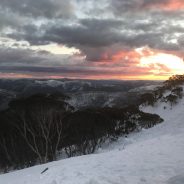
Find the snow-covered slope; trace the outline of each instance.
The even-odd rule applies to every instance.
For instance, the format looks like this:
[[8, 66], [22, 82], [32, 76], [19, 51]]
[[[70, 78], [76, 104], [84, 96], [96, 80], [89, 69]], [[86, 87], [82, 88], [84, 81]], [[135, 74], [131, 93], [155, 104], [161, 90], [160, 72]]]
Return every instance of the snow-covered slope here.
[[[183, 99], [171, 110], [169, 104], [159, 103], [154, 107], [142, 107], [143, 111], [159, 114], [166, 121], [150, 129], [129, 135], [128, 138], [120, 138], [117, 143], [112, 144], [96, 154], [72, 158], [34, 167], [20, 171], [13, 172], [8, 174], [0, 175], [0, 184], [184, 184], [184, 121], [183, 123], [184, 115], [184, 99]], [[42, 170], [49, 168], [45, 173], [41, 174]], [[165, 105], [167, 108], [163, 109]]]
[[162, 86], [162, 84], [158, 84], [160, 83], [152, 85], [147, 85], [136, 88], [134, 88], [128, 91], [131, 92], [140, 92], [144, 93], [146, 91], [151, 91], [157, 88], [158, 87]]

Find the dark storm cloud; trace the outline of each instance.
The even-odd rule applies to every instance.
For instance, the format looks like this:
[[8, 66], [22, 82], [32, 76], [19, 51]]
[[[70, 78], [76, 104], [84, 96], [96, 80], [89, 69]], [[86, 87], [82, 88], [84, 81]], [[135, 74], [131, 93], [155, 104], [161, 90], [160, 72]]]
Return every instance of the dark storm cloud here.
[[[98, 74], [100, 72], [102, 74], [106, 74], [107, 72], [103, 71], [105, 72], [99, 71], [98, 73], [98, 71], [93, 69], [93, 70], [88, 69], [90, 68], [86, 68], [82, 69], [81, 67], [65, 67], [67, 66], [63, 67], [59, 68], [60, 67], [42, 67], [26, 66], [5, 66], [1, 67], [0, 71], [3, 72], [33, 72], [50, 73], [56, 73], [54, 74], [61, 73], [59, 74], [68, 73], [76, 74], [80, 73], [87, 74], [91, 74], [93, 73]], [[115, 71], [114, 71], [111, 73], [115, 73]]]
[[88, 19], [84, 19], [86, 20], [81, 20], [79, 25], [69, 26], [58, 26], [54, 27], [54, 26], [50, 29], [46, 31], [44, 39], [60, 43], [63, 43], [67, 45], [72, 46], [81, 45], [94, 47], [99, 46], [103, 46], [110, 45], [114, 43], [117, 43], [120, 39], [121, 35], [117, 30], [122, 26], [123, 22], [119, 21], [112, 20], [108, 20]]
[[61, 44], [65, 44], [69, 46], [83, 45], [88, 46], [103, 46], [110, 45], [114, 43], [116, 43], [120, 40], [121, 34], [119, 31], [123, 25], [123, 21], [113, 20], [90, 19], [81, 19], [83, 20], [78, 20], [78, 22], [74, 24], [70, 25], [65, 25], [62, 23], [57, 22], [51, 26], [49, 25], [44, 25], [38, 28], [38, 27], [34, 25], [30, 25], [22, 26], [22, 29], [20, 33], [16, 32], [14, 33], [8, 34], [8, 36], [17, 40], [26, 40], [30, 42], [31, 44], [36, 45], [48, 44], [48, 42], [53, 42]]
[[165, 4], [170, 2], [170, 0], [160, 0], [162, 1], [158, 0], [143, 0], [142, 5], [143, 6], [156, 5], [161, 4]]
[[48, 74], [48, 75], [52, 74], [53, 75], [68, 76], [72, 77], [91, 76], [97, 75], [98, 77], [99, 75], [101, 76], [126, 75], [135, 75], [135, 71], [142, 74], [146, 75], [147, 74], [151, 74], [151, 72], [150, 72], [144, 68], [141, 69], [141, 68], [137, 70], [135, 69], [131, 71], [127, 70], [117, 70], [119, 69], [114, 70], [110, 69], [111, 68], [105, 70], [102, 68], [97, 68], [99, 69], [87, 67], [76, 67], [78, 66], [72, 67], [67, 67], [69, 66], [61, 67], [43, 67], [25, 66], [4, 66], [0, 68], [0, 73], [31, 73], [33, 74], [44, 73], [44, 75]]
[[109, 9], [111, 9], [115, 15], [121, 15], [126, 12], [132, 10], [134, 10], [139, 7], [140, 3], [139, 2], [141, 1], [133, 0], [128, 0], [130, 1], [124, 0], [110, 0], [109, 7]]
[[160, 21], [156, 19], [148, 21], [144, 21], [132, 20], [130, 23], [129, 20], [101, 19], [85, 19], [79, 20], [77, 24], [67, 25], [55, 24], [50, 27], [44, 26], [42, 34], [39, 34], [40, 29], [30, 25], [23, 28], [23, 33], [20, 34], [16, 33], [8, 35], [15, 39], [19, 40], [23, 39], [34, 45], [42, 45], [47, 44], [52, 42], [54, 43], [63, 44], [69, 47], [75, 47], [81, 50], [84, 55], [86, 55], [87, 60], [96, 61], [103, 59], [103, 56], [106, 52], [114, 54], [116, 52], [115, 50], [127, 49], [129, 50], [140, 47], [147, 46], [154, 49], [159, 49], [168, 51], [173, 50], [179, 50], [180, 48], [178, 43], [169, 42], [174, 33], [183, 33], [184, 28], [179, 25], [178, 26], [172, 25], [168, 26], [166, 22], [159, 17]]
[[21, 25], [25, 23], [25, 19], [22, 17], [18, 15], [11, 13], [13, 12], [6, 11], [1, 8], [1, 1], [0, 3], [0, 34], [1, 36], [1, 32], [5, 27], [5, 29], [10, 28], [17, 28]]
[[46, 29], [44, 25], [40, 27], [37, 26], [33, 24], [29, 24], [25, 25], [19, 26], [18, 31], [13, 32], [9, 33], [6, 34], [7, 37], [14, 39], [17, 41], [27, 41], [32, 45], [46, 45], [50, 43], [51, 42], [47, 40], [43, 38], [43, 37], [45, 33], [45, 29]]
[[184, 48], [184, 34], [178, 41], [179, 45], [183, 50]]
[[35, 68], [35, 72], [37, 67], [42, 67], [40, 66], [49, 67], [62, 67], [66, 65], [69, 67], [70, 67], [76, 64], [80, 64], [82, 59], [80, 58], [79, 62], [78, 60], [78, 56], [64, 55], [65, 54], [60, 55], [56, 55], [51, 53], [44, 50], [33, 50], [29, 49], [13, 48], [0, 47], [0, 73], [3, 69], [4, 70], [7, 68], [16, 70], [16, 67], [25, 67], [31, 68], [29, 67]]
[[[178, 0], [179, 4], [175, 5], [173, 0], [102, 0], [98, 2], [91, 0], [7, 0], [0, 0], [0, 45], [6, 45], [6, 48], [0, 48], [0, 72], [30, 72], [35, 73], [37, 72], [50, 73], [78, 74], [82, 73], [84, 75], [93, 74], [105, 75], [108, 73], [112, 75], [118, 75], [123, 74], [122, 69], [118, 71], [118, 67], [128, 66], [128, 67], [136, 65], [138, 58], [134, 58], [134, 54], [136, 48], [144, 47], [167, 53], [171, 52], [176, 53], [181, 52], [184, 46], [184, 40], [183, 38], [184, 28], [181, 22], [184, 17], [184, 11], [175, 11], [183, 0]], [[70, 58], [66, 56], [57, 56], [47, 52], [30, 50], [32, 46], [50, 45], [48, 44], [53, 43], [64, 46], [77, 48], [80, 52], [81, 61], [78, 65], [78, 60], [75, 60], [75, 54]], [[121, 52], [128, 53], [132, 51], [133, 53], [130, 58], [126, 59], [126, 53], [117, 57], [114, 66], [117, 70], [111, 71], [112, 67], [105, 71], [103, 67], [99, 69], [90, 66], [98, 65], [105, 63], [111, 64], [115, 56]], [[1, 40], [1, 36], [8, 38], [14, 39], [9, 47]], [[22, 49], [18, 48], [23, 42], [21, 41], [25, 41], [28, 49]], [[81, 64], [84, 58], [88, 61], [97, 61], [102, 63], [89, 62], [85, 62], [86, 66]], [[170, 11], [165, 11], [166, 6]], [[13, 49], [13, 44], [18, 49]], [[73, 63], [70, 66], [65, 63]], [[129, 73], [133, 74], [133, 72], [128, 70]], [[138, 70], [144, 74], [143, 70]], [[120, 62], [116, 63], [119, 58]], [[58, 70], [57, 66], [61, 67]]]
[[36, 64], [38, 65], [43, 62], [46, 61], [46, 55], [47, 57], [51, 54], [45, 51], [35, 51], [28, 49], [22, 49], [4, 48], [0, 48], [0, 66], [7, 65], [32, 65]]
[[[35, 1], [29, 0], [16, 0], [12, 1], [8, 0], [2, 0], [0, 3], [0, 7], [6, 9], [5, 17], [8, 16], [1, 22], [5, 23], [1, 25], [13, 25], [13, 29], [13, 31], [4, 33], [4, 35], [19, 41], [26, 40], [32, 45], [46, 45], [50, 43], [55, 43], [77, 48], [85, 55], [87, 60], [92, 61], [98, 61], [104, 58], [104, 54], [109, 56], [105, 59], [110, 60], [112, 55], [117, 51], [124, 49], [130, 50], [139, 47], [149, 46], [151, 48], [164, 50], [168, 51], [173, 50], [180, 50], [180, 46], [182, 42], [179, 37], [174, 36], [175, 33], [183, 33], [184, 29], [180, 24], [174, 25], [173, 22], [183, 19], [183, 13], [174, 11], [173, 12], [147, 11], [148, 10], [143, 8], [154, 5], [162, 5], [163, 3], [167, 4], [172, 0], [165, 0], [161, 1], [157, 0], [104, 0], [98, 3], [98, 7], [105, 7], [105, 8], [102, 13], [105, 12], [107, 17], [110, 12], [120, 16], [117, 18], [113, 17], [109, 18], [91, 18], [89, 15], [88, 18], [82, 19], [79, 17], [67, 22], [63, 21], [63, 19], [58, 19], [58, 16], [62, 18], [76, 14], [73, 3], [77, 2], [78, 6], [91, 10], [86, 4], [97, 4], [93, 1], [75, 0], [66, 1], [52, 0], [39, 0]], [[14, 18], [18, 19], [18, 14], [27, 17], [38, 17], [36, 21], [41, 22], [36, 24], [34, 21], [22, 20], [17, 25], [14, 24]], [[9, 17], [7, 12], [15, 13], [17, 16], [13, 17], [13, 22]], [[46, 22], [43, 21], [39, 18], [47, 18]], [[142, 11], [133, 11], [139, 9], [142, 8]], [[171, 42], [174, 38], [177, 42]], [[54, 21], [48, 22], [51, 18]], [[94, 11], [96, 6], [92, 6]], [[102, 3], [107, 4], [106, 6]]]
[[122, 65], [109, 67], [109, 66], [100, 67], [93, 65], [89, 63], [75, 63], [71, 65], [69, 63], [70, 59], [73, 60], [76, 58], [69, 58], [71, 57], [66, 58], [67, 62], [66, 63], [68, 64], [63, 65], [63, 63], [59, 63], [62, 59], [62, 55], [59, 59], [53, 55], [47, 52], [43, 51], [35, 51], [28, 49], [10, 49], [12, 48], [2, 49], [1, 47], [0, 52], [0, 73], [7, 73], [12, 74], [10, 73], [19, 74], [24, 74], [39, 75], [41, 72], [43, 76], [52, 75], [76, 77], [85, 77], [90, 75], [91, 76], [95, 75], [100, 76], [122, 75], [125, 74], [127, 75], [131, 74], [135, 74], [135, 71], [138, 72], [146, 74], [150, 73], [148, 69], [146, 68], [129, 68], [128, 70], [127, 66]]
[[65, 1], [59, 0], [1, 0], [0, 5], [1, 8], [7, 10], [7, 11], [19, 14], [23, 16], [38, 17], [54, 18], [59, 17], [70, 17], [73, 13], [73, 8], [71, 3], [70, 0]]

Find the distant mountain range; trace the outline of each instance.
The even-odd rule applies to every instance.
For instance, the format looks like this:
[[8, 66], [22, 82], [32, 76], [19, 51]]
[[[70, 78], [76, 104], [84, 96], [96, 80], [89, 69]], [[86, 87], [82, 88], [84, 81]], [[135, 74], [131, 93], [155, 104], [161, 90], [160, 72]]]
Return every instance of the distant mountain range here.
[[67, 101], [76, 108], [96, 107], [113, 106], [124, 106], [127, 104], [134, 102], [137, 97], [137, 94], [146, 90], [149, 90], [155, 87], [160, 85], [162, 83], [159, 81], [130, 81], [108, 80], [75, 80], [65, 79], [51, 80], [29, 79], [0, 79], [0, 110], [8, 107], [8, 104], [12, 99], [22, 97], [28, 97], [35, 94], [41, 93], [45, 94], [60, 93], [65, 94], [71, 98]]

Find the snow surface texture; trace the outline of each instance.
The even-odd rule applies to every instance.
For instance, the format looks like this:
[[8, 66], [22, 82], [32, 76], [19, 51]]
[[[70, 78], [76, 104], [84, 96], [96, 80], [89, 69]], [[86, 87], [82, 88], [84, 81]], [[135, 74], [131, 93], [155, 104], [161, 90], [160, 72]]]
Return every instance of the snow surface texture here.
[[[14, 172], [8, 174], [0, 175], [0, 184], [184, 184], [184, 121], [183, 123], [184, 115], [184, 99], [182, 99], [176, 106], [171, 109], [169, 104], [159, 103], [154, 107], [142, 107], [140, 108], [146, 112], [159, 114], [159, 115], [166, 120], [162, 123], [150, 129], [141, 131], [141, 132], [131, 134], [128, 138], [120, 138], [118, 141], [99, 151], [95, 154], [72, 158], [46, 164]], [[49, 169], [42, 174], [40, 173], [47, 168]], [[163, 109], [165, 105], [167, 109]]]
[[151, 85], [143, 86], [136, 88], [132, 88], [134, 89], [129, 90], [129, 92], [138, 92], [142, 91], [144, 93], [146, 91], [151, 91], [155, 89], [157, 88], [155, 87], [159, 87], [163, 85], [161, 84], [154, 84], [156, 85]]

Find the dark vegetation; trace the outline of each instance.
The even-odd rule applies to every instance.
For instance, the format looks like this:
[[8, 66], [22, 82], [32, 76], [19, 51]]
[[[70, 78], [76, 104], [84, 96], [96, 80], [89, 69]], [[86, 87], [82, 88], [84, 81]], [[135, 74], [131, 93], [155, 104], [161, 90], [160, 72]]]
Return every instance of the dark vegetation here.
[[[182, 98], [183, 94], [183, 88], [179, 85], [182, 85], [184, 82], [184, 75], [173, 75], [173, 76], [168, 79], [170, 80], [168, 80], [163, 83], [163, 86], [161, 86], [155, 89], [153, 92], [145, 93], [141, 95], [139, 100], [139, 104], [155, 106], [153, 105], [159, 100], [170, 103], [171, 107], [178, 102], [178, 99]], [[168, 91], [171, 93], [166, 96], [164, 96], [162, 95], [166, 92]]]
[[50, 95], [38, 94], [27, 98], [21, 98], [10, 101], [8, 109], [0, 112], [0, 170], [5, 172], [14, 169], [18, 169], [35, 165], [36, 164], [56, 160], [60, 154], [65, 154], [69, 157], [79, 155], [93, 153], [106, 139], [115, 140], [121, 135], [126, 135], [133, 131], [138, 130], [141, 128], [149, 128], [162, 121], [162, 119], [157, 115], [148, 114], [140, 111], [137, 106], [133, 106], [125, 108], [95, 108], [76, 111], [68, 104], [64, 101], [69, 98], [61, 94], [54, 94]]

